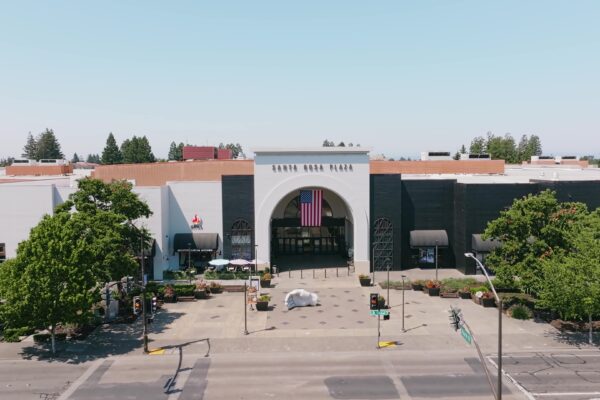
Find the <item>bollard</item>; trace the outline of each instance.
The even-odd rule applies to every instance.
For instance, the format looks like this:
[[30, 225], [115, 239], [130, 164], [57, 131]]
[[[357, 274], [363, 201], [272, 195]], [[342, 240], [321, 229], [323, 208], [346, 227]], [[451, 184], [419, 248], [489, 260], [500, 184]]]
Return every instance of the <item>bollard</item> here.
[[301, 265], [300, 269], [301, 273], [301, 279], [303, 279], [303, 268]]
[[324, 275], [326, 279], [327, 277], [327, 268], [324, 268]]
[[315, 270], [313, 267], [312, 271], [313, 275], [313, 280], [315, 277]]
[[289, 278], [291, 278], [291, 266], [288, 267]]
[[336, 266], [336, 277], [339, 277], [339, 272], [338, 274], [339, 270], [338, 272], [338, 266]]

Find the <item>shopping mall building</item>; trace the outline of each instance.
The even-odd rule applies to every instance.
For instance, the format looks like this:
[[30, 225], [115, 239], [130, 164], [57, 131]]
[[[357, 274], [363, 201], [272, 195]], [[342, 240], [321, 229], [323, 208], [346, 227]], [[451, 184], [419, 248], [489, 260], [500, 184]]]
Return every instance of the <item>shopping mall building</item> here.
[[[324, 148], [256, 149], [252, 160], [205, 160], [144, 164], [98, 166], [91, 175], [107, 182], [124, 178], [134, 184], [134, 189], [151, 207], [154, 215], [142, 222], [152, 233], [155, 240], [147, 255], [148, 264], [155, 278], [160, 279], [164, 270], [184, 268], [190, 265], [201, 267], [214, 258], [257, 258], [262, 265], [276, 265], [280, 270], [354, 264], [357, 272], [369, 272], [372, 264], [378, 270], [433, 266], [437, 260], [440, 267], [455, 268], [469, 274], [475, 273], [474, 265], [463, 254], [472, 251], [483, 258], [497, 243], [482, 240], [481, 235], [489, 221], [495, 218], [517, 198], [546, 189], [555, 190], [560, 201], [584, 201], [591, 209], [600, 206], [600, 171], [580, 161], [569, 159], [537, 159], [526, 165], [510, 166], [499, 160], [476, 158], [457, 160], [435, 153], [425, 154], [420, 161], [388, 161], [371, 159], [368, 149], [353, 147]], [[13, 257], [18, 243], [28, 237], [28, 232], [44, 214], [49, 213], [76, 189], [77, 171], [58, 176], [27, 176], [27, 166], [20, 166], [22, 172], [8, 169], [0, 180], [0, 257]], [[309, 227], [302, 223], [300, 192], [317, 190], [322, 196], [320, 222]]]

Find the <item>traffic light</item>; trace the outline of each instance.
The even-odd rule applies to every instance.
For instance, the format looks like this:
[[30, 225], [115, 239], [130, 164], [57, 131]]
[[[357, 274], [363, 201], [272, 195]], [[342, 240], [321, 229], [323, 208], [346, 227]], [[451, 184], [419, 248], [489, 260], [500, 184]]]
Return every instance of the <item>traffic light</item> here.
[[449, 311], [449, 318], [451, 327], [456, 331], [460, 328], [461, 321], [461, 317], [460, 314], [461, 310], [457, 308], [453, 307], [451, 307]]
[[378, 293], [371, 293], [370, 296], [370, 310], [380, 310], [378, 298], [379, 297]]
[[134, 315], [139, 315], [142, 311], [142, 301], [140, 297], [141, 296], [134, 296], [133, 301], [133, 311]]
[[152, 314], [156, 313], [157, 309], [157, 297], [152, 297], [151, 306], [151, 312]]

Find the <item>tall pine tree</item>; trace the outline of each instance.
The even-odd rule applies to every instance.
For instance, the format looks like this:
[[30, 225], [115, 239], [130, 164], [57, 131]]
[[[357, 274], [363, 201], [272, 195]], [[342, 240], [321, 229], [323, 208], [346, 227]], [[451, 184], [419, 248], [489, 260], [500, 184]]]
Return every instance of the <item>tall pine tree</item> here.
[[27, 138], [27, 141], [25, 147], [24, 145], [22, 157], [28, 159], [32, 159], [32, 160], [37, 158], [37, 141], [33, 136], [30, 131]]
[[47, 129], [42, 133], [38, 136], [37, 143], [37, 159], [63, 159], [64, 156], [61, 150], [61, 147], [52, 129]]
[[123, 162], [123, 157], [121, 152], [111, 131], [107, 139], [106, 145], [102, 153], [101, 159], [101, 163], [109, 165], [114, 164], [119, 164]]

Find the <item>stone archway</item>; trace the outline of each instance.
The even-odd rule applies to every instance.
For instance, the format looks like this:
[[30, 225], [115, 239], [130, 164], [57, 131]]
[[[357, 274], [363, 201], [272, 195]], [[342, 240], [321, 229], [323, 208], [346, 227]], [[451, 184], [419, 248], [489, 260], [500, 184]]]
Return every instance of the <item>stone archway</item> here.
[[369, 269], [369, 204], [368, 187], [359, 189], [351, 186], [348, 182], [331, 175], [296, 175], [287, 178], [272, 186], [262, 194], [255, 191], [256, 241], [258, 248], [258, 258], [268, 263], [271, 262], [270, 228], [272, 215], [279, 203], [290, 193], [305, 188], [322, 188], [333, 193], [343, 201], [352, 219], [353, 224], [352, 231], [354, 264], [358, 273], [368, 273]]

